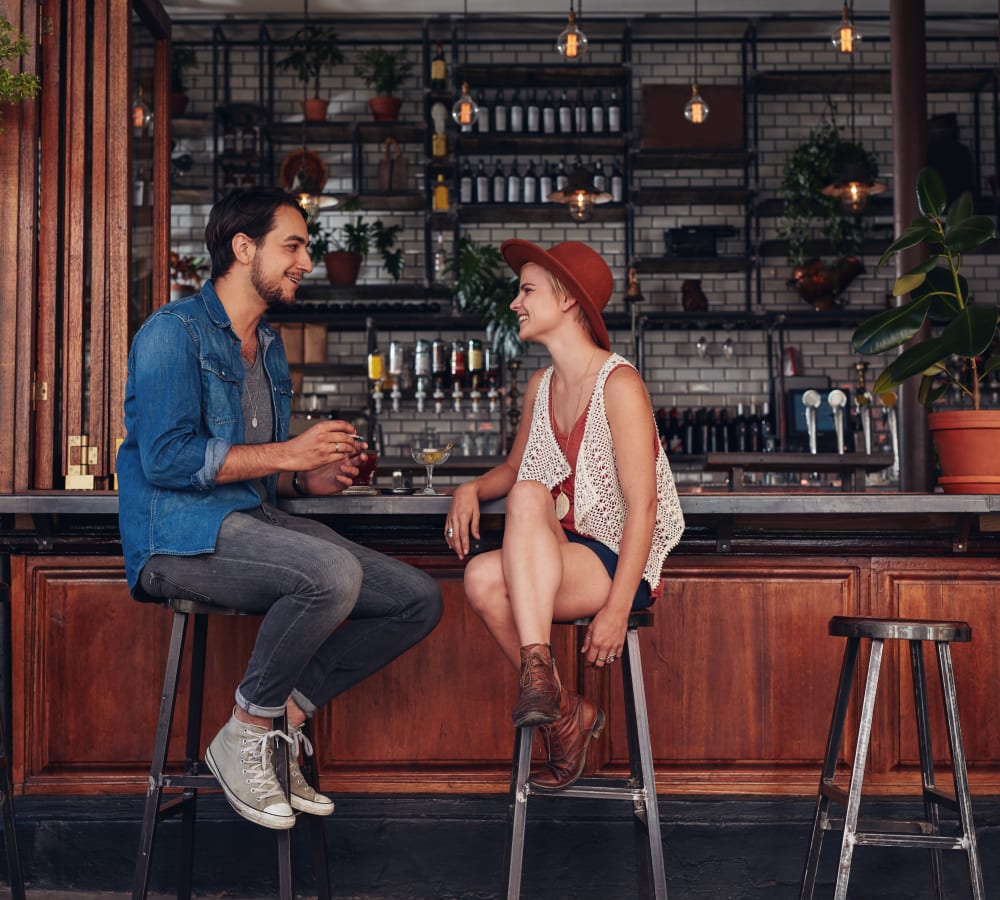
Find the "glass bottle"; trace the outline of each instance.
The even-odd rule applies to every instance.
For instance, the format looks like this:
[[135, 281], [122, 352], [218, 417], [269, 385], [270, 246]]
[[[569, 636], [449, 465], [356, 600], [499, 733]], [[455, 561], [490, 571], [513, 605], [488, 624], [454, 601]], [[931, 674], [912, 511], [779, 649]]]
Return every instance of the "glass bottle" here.
[[524, 203], [534, 203], [538, 202], [537, 189], [538, 181], [534, 161], [530, 161], [526, 171], [522, 179], [522, 197]]
[[508, 120], [509, 130], [514, 133], [519, 133], [524, 131], [524, 109], [519, 90], [515, 89], [510, 103]]
[[445, 248], [443, 232], [438, 232], [437, 235], [435, 248], [433, 252], [433, 278], [435, 283], [444, 284], [447, 267], [447, 254]]
[[573, 114], [566, 90], [563, 90], [560, 95], [558, 109], [558, 128], [559, 132], [565, 134], [573, 132]]
[[621, 107], [616, 90], [612, 88], [607, 110], [607, 126], [609, 131], [617, 133], [621, 131]]
[[599, 192], [607, 192], [607, 177], [602, 162], [599, 158], [594, 164], [593, 180], [592, 181], [594, 189]]
[[485, 168], [485, 163], [483, 159], [480, 159], [477, 167], [475, 181], [475, 201], [478, 203], [486, 203], [490, 202], [491, 196], [490, 181], [489, 176]]
[[443, 212], [448, 210], [450, 206], [450, 198], [449, 189], [443, 174], [438, 174], [433, 193], [432, 206], [433, 211]]
[[506, 132], [508, 129], [508, 110], [502, 89], [498, 90], [495, 96], [493, 105], [494, 113], [493, 125], [496, 132]]
[[577, 89], [576, 103], [574, 110], [574, 123], [575, 131], [579, 133], [587, 133], [588, 111], [584, 99], [584, 93], [582, 88]]
[[526, 130], [530, 133], [538, 133], [541, 129], [541, 112], [538, 100], [537, 91], [533, 88], [529, 94], [527, 105], [526, 124]]
[[555, 100], [553, 93], [550, 89], [545, 95], [542, 112], [542, 129], [545, 134], [554, 134], [556, 130], [556, 120], [557, 116]]
[[605, 112], [603, 104], [603, 98], [601, 89], [599, 87], [595, 92], [591, 102], [590, 113], [590, 130], [594, 133], [603, 133], [605, 126]]
[[486, 101], [485, 96], [481, 99], [477, 98], [477, 103], [479, 111], [476, 124], [477, 130], [481, 133], [488, 133], [490, 130], [490, 108]]
[[553, 178], [550, 163], [547, 159], [543, 165], [543, 170], [539, 180], [538, 197], [540, 202], [547, 202], [550, 194], [554, 191], [553, 182]]
[[506, 201], [509, 203], [520, 203], [522, 200], [522, 182], [520, 174], [518, 170], [516, 158], [511, 164], [511, 168], [507, 176], [506, 191]]
[[624, 188], [624, 182], [623, 175], [618, 160], [614, 160], [613, 164], [611, 178], [610, 182], [611, 188], [612, 201], [618, 203], [623, 202]]
[[430, 73], [431, 71], [431, 90], [443, 92], [447, 89], [447, 66], [443, 46], [439, 43], [436, 47], [435, 54], [431, 62]]
[[463, 162], [460, 174], [460, 202], [463, 204], [472, 204], [474, 195], [474, 179], [472, 169], [468, 159]]
[[506, 179], [501, 160], [497, 158], [492, 178], [492, 196], [491, 198], [493, 203], [504, 203], [506, 195]]
[[558, 165], [554, 181], [555, 191], [564, 191], [568, 186], [569, 179], [565, 159], [561, 159]]

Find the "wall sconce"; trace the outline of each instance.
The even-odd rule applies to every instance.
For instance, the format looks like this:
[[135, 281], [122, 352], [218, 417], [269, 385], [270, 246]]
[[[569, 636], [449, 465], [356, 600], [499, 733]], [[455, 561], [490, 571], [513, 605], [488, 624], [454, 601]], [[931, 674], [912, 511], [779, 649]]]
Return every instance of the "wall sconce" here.
[[698, 356], [703, 358], [707, 355], [709, 346], [708, 340], [705, 336], [701, 336], [695, 343], [695, 350]]
[[842, 11], [842, 21], [831, 37], [831, 42], [838, 52], [844, 54], [850, 54], [854, 52], [856, 43], [861, 40], [861, 34], [855, 29], [851, 10], [845, 1]]
[[578, 27], [576, 23], [576, 17], [571, 4], [568, 16], [568, 25], [560, 34], [557, 39], [556, 48], [559, 53], [568, 60], [575, 60], [582, 56], [586, 48], [588, 41], [587, 37]]

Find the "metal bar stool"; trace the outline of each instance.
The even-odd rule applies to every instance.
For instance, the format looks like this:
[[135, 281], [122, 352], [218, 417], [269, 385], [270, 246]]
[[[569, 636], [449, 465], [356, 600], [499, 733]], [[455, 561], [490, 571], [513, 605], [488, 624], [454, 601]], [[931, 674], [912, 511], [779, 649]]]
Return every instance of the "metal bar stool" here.
[[[156, 829], [161, 821], [180, 812], [182, 818], [181, 844], [177, 892], [178, 900], [190, 900], [194, 854], [195, 818], [199, 789], [218, 788], [218, 782], [199, 756], [200, 750], [208, 619], [209, 615], [247, 615], [240, 611], [184, 599], [172, 598], [163, 602], [174, 614], [138, 853], [132, 895], [133, 900], [145, 900], [149, 887]], [[191, 617], [194, 623], [183, 772], [165, 772], [185, 638]], [[322, 818], [311, 815], [316, 888], [319, 900], [331, 900]], [[290, 830], [276, 831], [280, 900], [293, 900]], [[277, 741], [276, 764], [281, 785], [288, 786], [288, 756], [285, 741]], [[306, 757], [301, 768], [304, 776], [314, 788], [319, 789], [316, 767]], [[181, 793], [164, 796], [164, 789], [180, 789]], [[277, 728], [285, 729], [284, 716], [275, 722]]]
[[25, 888], [16, 836], [12, 786], [6, 737], [2, 714], [0, 714], [0, 767], [3, 771], [3, 779], [0, 783], [0, 807], [2, 807], [3, 825], [3, 834], [12, 900], [25, 900]]
[[[630, 772], [628, 779], [600, 778], [584, 779], [569, 787], [555, 792], [531, 788], [530, 773], [534, 727], [527, 726], [515, 729], [515, 736], [508, 813], [508, 840], [506, 848], [504, 896], [510, 900], [518, 900], [520, 893], [528, 800], [532, 795], [556, 798], [575, 797], [624, 800], [632, 803], [640, 890], [640, 897], [667, 900], [666, 880], [648, 718], [637, 628], [650, 626], [653, 621], [652, 610], [638, 610], [629, 616], [626, 640], [621, 658]], [[588, 616], [566, 624], [585, 627], [592, 621]]]
[[[839, 868], [834, 893], [835, 900], [846, 900], [854, 845], [929, 848], [936, 900], [945, 900], [940, 850], [957, 850], [966, 852], [974, 900], [985, 900], [982, 872], [978, 853], [949, 642], [970, 642], [972, 629], [966, 622], [834, 617], [829, 622], [829, 635], [847, 638], [834, 712], [824, 761], [810, 843], [800, 896], [804, 900], [813, 898], [824, 832], [840, 825], [829, 818], [830, 801], [840, 804], [845, 810]], [[885, 640], [908, 640], [915, 702], [925, 816], [924, 820], [881, 822], [886, 831], [858, 830], [858, 817], [875, 701]], [[936, 647], [954, 781], [954, 797], [936, 789], [923, 653], [923, 641], [933, 641]], [[848, 791], [835, 787], [834, 780], [861, 639], [871, 640], [871, 650], [852, 771]], [[942, 806], [958, 814], [959, 833], [953, 836], [942, 834], [939, 812]]]

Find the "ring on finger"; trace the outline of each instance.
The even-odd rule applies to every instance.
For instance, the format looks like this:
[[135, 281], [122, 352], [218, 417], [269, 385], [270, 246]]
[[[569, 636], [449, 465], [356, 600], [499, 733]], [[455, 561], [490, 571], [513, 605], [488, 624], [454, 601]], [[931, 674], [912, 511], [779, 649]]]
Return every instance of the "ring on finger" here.
[[598, 656], [597, 659], [597, 661], [601, 662], [605, 662], [607, 659], [607, 657], [602, 657]]
[[616, 656], [615, 654], [611, 654], [607, 656], [606, 660], [607, 662], [611, 662], [615, 661], [617, 657]]
[[339, 443], [335, 443], [335, 452], [338, 453], [340, 452], [340, 445]]
[[449, 527], [446, 532], [447, 537], [452, 538], [454, 535], [454, 529]]

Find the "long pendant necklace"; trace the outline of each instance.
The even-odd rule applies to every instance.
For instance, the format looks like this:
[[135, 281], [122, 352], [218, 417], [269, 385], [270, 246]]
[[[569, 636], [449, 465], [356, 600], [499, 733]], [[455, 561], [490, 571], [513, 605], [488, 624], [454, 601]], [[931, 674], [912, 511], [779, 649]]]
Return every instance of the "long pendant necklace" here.
[[247, 367], [245, 374], [244, 387], [251, 415], [251, 427], [255, 430], [258, 426], [258, 420], [257, 413], [259, 405], [260, 380], [254, 371], [256, 360]]
[[[560, 444], [557, 435], [555, 440], [568, 461], [568, 448], [577, 419], [577, 411], [582, 400], [584, 388], [587, 382], [587, 375], [597, 352], [596, 348], [590, 359], [586, 370], [581, 382], [576, 402], [573, 408], [565, 447]], [[558, 521], [563, 520], [570, 510], [570, 500], [563, 490], [561, 482], [558, 495], [555, 500], [555, 511]]]

